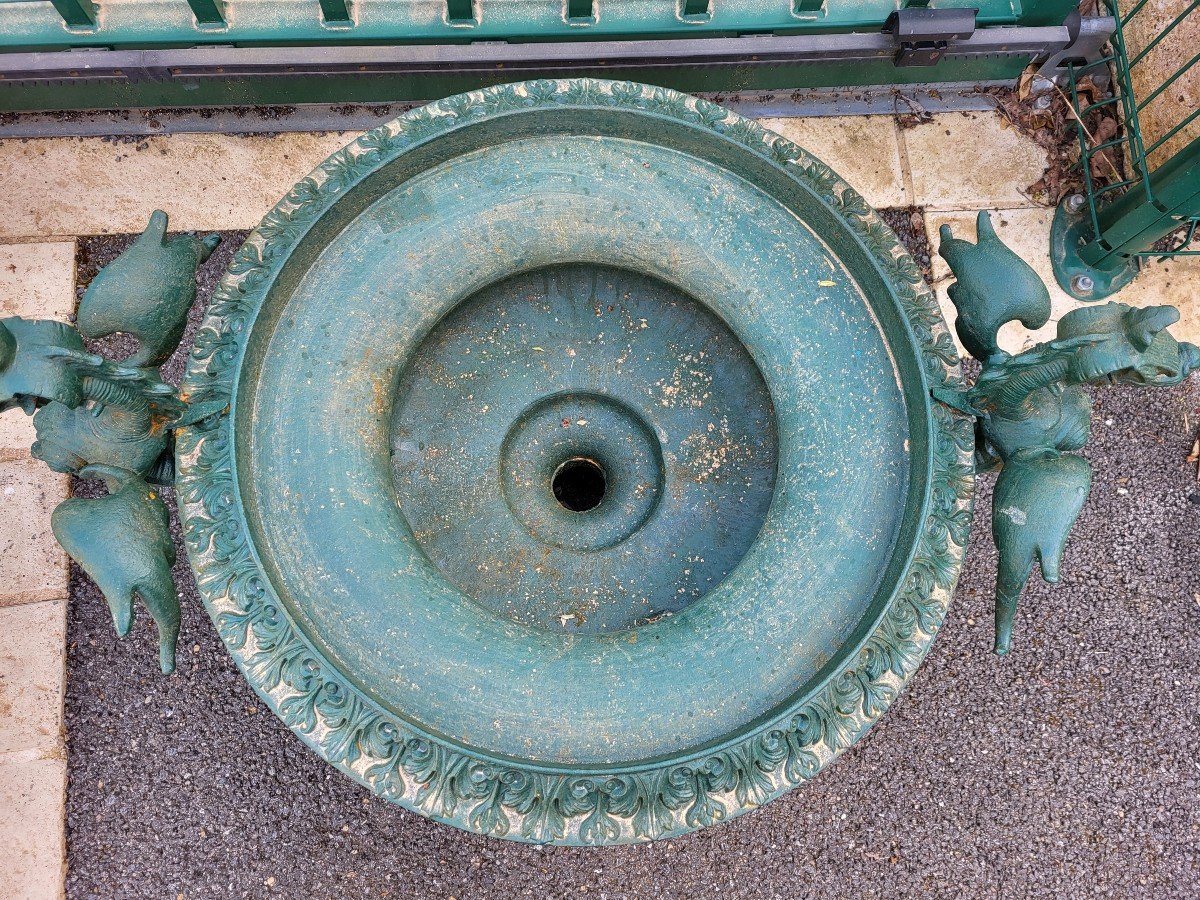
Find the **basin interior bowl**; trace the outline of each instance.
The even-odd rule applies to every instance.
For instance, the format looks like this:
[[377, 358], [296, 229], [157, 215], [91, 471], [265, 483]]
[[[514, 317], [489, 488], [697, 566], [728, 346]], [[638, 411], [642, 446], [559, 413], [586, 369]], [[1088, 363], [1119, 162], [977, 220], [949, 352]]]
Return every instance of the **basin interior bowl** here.
[[485, 288], [442, 319], [406, 365], [395, 394], [391, 447], [396, 496], [419, 545], [448, 580], [484, 607], [528, 625], [562, 633], [626, 630], [676, 612], [717, 586], [744, 555], [761, 528], [773, 493], [777, 447], [774, 412], [764, 380], [741, 342], [705, 306], [650, 278], [604, 266], [565, 265], [524, 273]]
[[684, 832], [757, 805], [816, 770], [878, 715], [932, 639], [961, 558], [959, 542], [936, 532], [933, 568], [926, 563], [931, 496], [947, 518], [969, 505], [969, 483], [935, 475], [970, 456], [969, 435], [937, 453], [946, 423], [929, 404], [927, 373], [947, 378], [930, 345], [946, 338], [933, 302], [893, 237], [853, 192], [795, 147], [714, 106], [655, 89], [587, 81], [508, 86], [442, 102], [365, 136], [300, 185], [238, 253], [195, 353], [187, 387], [199, 396], [228, 391], [231, 413], [208, 435], [201, 425], [180, 437], [181, 501], [200, 587], [225, 640], [267, 702], [323, 756], [384, 795], [433, 817], [485, 833], [570, 843], [625, 842]]
[[[249, 339], [259, 365], [238, 403], [248, 414], [242, 491], [279, 595], [328, 659], [380, 702], [433, 731], [503, 754], [548, 763], [625, 764], [717, 740], [787, 700], [847, 644], [872, 611], [909, 505], [910, 421], [896, 362], [866, 290], [803, 218], [733, 172], [672, 146], [615, 136], [551, 134], [510, 140], [456, 156], [383, 192], [295, 265], [298, 271], [272, 294]], [[544, 474], [574, 455], [628, 466], [653, 509], [621, 509], [620, 521], [531, 522], [539, 507], [519, 497], [522, 477], [553, 496]], [[664, 503], [698, 463], [678, 458], [687, 442], [705, 441], [711, 425], [750, 445], [735, 497], [716, 479]], [[728, 346], [695, 367], [713, 386], [718, 415], [683, 416], [661, 389], [704, 348], [706, 330]], [[614, 444], [595, 451], [568, 442], [543, 459], [522, 430], [547, 418], [607, 420], [593, 431]], [[557, 268], [580, 289], [631, 292], [599, 317], [544, 282]], [[481, 322], [501, 323], [522, 315], [542, 317], [526, 341], [500, 342], [489, 355]], [[587, 591], [619, 592], [633, 574], [631, 598], [586, 606]], [[589, 345], [601, 330], [623, 333], [606, 354]], [[614, 364], [627, 350], [646, 371], [623, 374]], [[521, 597], [555, 577], [565, 579], [552, 596]], [[653, 280], [618, 289], [619, 269]], [[561, 576], [536, 571], [544, 549], [547, 566], [566, 559]], [[509, 367], [533, 374], [509, 390]], [[410, 457], [419, 457], [424, 478], [409, 475]], [[490, 578], [477, 567], [518, 569]], [[654, 325], [637, 304], [658, 305]], [[581, 618], [602, 628], [570, 630]]]

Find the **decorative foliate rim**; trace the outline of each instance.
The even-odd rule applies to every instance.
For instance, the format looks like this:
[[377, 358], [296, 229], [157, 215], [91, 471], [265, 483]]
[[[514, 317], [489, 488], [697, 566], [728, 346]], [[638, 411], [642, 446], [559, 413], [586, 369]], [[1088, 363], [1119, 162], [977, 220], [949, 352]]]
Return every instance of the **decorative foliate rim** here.
[[[206, 606], [237, 665], [266, 704], [320, 756], [377, 794], [423, 815], [476, 833], [532, 842], [583, 845], [630, 843], [684, 834], [754, 809], [805, 781], [854, 743], [887, 708], [925, 656], [944, 618], [968, 542], [973, 491], [973, 434], [970, 419], [932, 401], [932, 475], [921, 533], [897, 592], [859, 648], [809, 696], [723, 747], [687, 758], [583, 774], [498, 760], [421, 732], [373, 702], [334, 672], [291, 620], [258, 563], [236, 495], [229, 416], [188, 428], [179, 434], [177, 494], [190, 560]], [[487, 88], [434, 102], [368, 132], [332, 156], [290, 190], [238, 250], [214, 295], [189, 360], [183, 393], [192, 403], [231, 399], [251, 323], [281, 266], [309, 227], [354, 185], [407, 150], [466, 124], [507, 113], [559, 107], [602, 107], [648, 113], [709, 131], [767, 159], [815, 192], [848, 224], [900, 300], [930, 384], [958, 388], [961, 384], [958, 356], [937, 304], [915, 263], [877, 213], [830, 169], [790, 141], [712, 103], [663, 88], [625, 82], [573, 79], [533, 81]]]

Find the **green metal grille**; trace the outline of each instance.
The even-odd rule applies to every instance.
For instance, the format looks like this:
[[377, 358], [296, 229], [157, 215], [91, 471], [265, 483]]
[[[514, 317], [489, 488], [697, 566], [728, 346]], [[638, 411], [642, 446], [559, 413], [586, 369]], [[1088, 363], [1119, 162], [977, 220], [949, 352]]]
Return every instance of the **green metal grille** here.
[[[1144, 71], [1154, 51], [1173, 35], [1200, 20], [1200, 0], [1193, 0], [1142, 47], [1131, 53], [1125, 34], [1140, 16], [1147, 15], [1148, 0], [1140, 0], [1123, 14], [1116, 0], [1100, 0], [1117, 22], [1108, 54], [1096, 61], [1068, 67], [1070, 98], [1075, 110], [1091, 239], [1077, 250], [1081, 261], [1099, 270], [1112, 270], [1144, 258], [1200, 254], [1200, 249], [1193, 249], [1200, 220], [1200, 138], [1196, 138], [1165, 161], [1152, 166], [1151, 157], [1200, 117], [1200, 106], [1180, 113], [1180, 118], [1160, 133], [1148, 138], [1141, 124], [1147, 108], [1174, 86], [1200, 77], [1200, 51], [1194, 54], [1140, 97], [1135, 91], [1135, 77]], [[1092, 140], [1084, 123], [1090, 114], [1115, 105], [1123, 124], [1116, 137], [1096, 143]], [[1110, 183], [1100, 184], [1093, 174], [1093, 159], [1110, 147], [1124, 154], [1126, 171]], [[1115, 87], [1108, 98], [1087, 103], [1081, 96], [1080, 83], [1085, 76], [1105, 73], [1111, 68]]]

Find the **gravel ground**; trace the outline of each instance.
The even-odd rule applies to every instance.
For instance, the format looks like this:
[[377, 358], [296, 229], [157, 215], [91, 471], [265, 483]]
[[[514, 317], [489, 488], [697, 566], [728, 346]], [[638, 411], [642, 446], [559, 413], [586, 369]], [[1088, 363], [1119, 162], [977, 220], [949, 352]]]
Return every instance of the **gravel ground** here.
[[[1200, 869], [1200, 734], [1195, 703], [1200, 687], [1200, 507], [1194, 467], [1185, 462], [1200, 415], [1200, 383], [1169, 390], [1110, 389], [1100, 394], [1090, 449], [1097, 482], [1065, 558], [1063, 585], [1032, 585], [1018, 614], [1014, 654], [1002, 661], [992, 656], [989, 594], [995, 567], [986, 521], [992, 478], [982, 478], [972, 547], [943, 632], [910, 686], [868, 736], [811, 784], [746, 817], [694, 835], [653, 845], [595, 850], [532, 847], [478, 837], [427, 821], [372, 797], [311, 754], [259, 702], [234, 668], [203, 610], [181, 550], [176, 576], [185, 611], [177, 675], [158, 676], [153, 624], [143, 614], [126, 642], [116, 641], [103, 598], [77, 571], [72, 573], [67, 690], [69, 897], [218, 897], [658, 898], [937, 897], [1194, 897]], [[81, 245], [81, 281], [126, 243], [125, 239], [97, 238]], [[241, 236], [233, 234], [203, 271], [204, 299]]]

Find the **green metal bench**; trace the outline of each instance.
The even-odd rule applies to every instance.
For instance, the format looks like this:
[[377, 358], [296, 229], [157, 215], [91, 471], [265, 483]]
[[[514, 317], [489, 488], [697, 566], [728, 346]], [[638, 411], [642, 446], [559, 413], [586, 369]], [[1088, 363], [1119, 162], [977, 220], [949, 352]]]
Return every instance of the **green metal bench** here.
[[429, 100], [463, 90], [530, 77], [596, 76], [632, 79], [694, 92], [843, 86], [1012, 82], [1031, 62], [1092, 59], [1107, 33], [1107, 20], [1079, 20], [1073, 0], [908, 2], [898, 9], [894, 0], [411, 0], [135, 0], [112, 4], [97, 0], [0, 0], [0, 111], [313, 103], [352, 103]]

